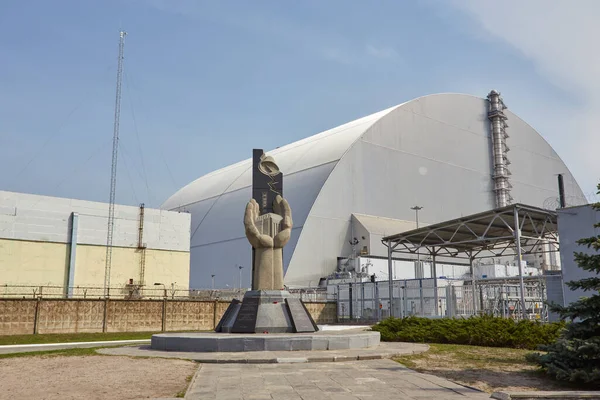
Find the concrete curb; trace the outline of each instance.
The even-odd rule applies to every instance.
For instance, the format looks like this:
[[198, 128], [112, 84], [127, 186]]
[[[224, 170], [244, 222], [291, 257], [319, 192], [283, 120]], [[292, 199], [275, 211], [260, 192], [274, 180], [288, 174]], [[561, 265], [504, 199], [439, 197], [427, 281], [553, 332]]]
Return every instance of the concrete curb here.
[[593, 400], [600, 400], [600, 391], [533, 391], [529, 392], [494, 392], [491, 396], [491, 398], [499, 400], [511, 400], [515, 399], [526, 400], [542, 399], [547, 400], [553, 399], [576, 400], [582, 399]]
[[58, 350], [81, 348], [107, 347], [114, 346], [120, 346], [138, 344], [149, 344], [151, 339], [141, 339], [139, 340], [129, 340], [107, 341], [82, 342], [60, 343], [36, 344], [12, 345], [4, 345], [0, 346], [0, 354], [13, 354], [30, 352], [34, 352]]

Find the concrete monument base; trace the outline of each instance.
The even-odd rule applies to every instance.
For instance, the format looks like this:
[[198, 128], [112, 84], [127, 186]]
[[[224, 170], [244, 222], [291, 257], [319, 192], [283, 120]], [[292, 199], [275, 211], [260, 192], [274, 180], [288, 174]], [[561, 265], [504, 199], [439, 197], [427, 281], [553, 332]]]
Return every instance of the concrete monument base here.
[[295, 351], [363, 349], [377, 347], [380, 343], [380, 332], [362, 331], [354, 331], [349, 332], [331, 331], [312, 333], [278, 334], [237, 334], [215, 333], [166, 333], [153, 335], [151, 341], [151, 349], [155, 350], [187, 352], [239, 352], [262, 351]]
[[233, 301], [228, 308], [215, 329], [216, 332], [235, 333], [304, 333], [317, 332], [318, 328], [304, 304], [298, 298], [294, 297], [286, 290], [253, 290], [246, 292], [242, 302]]

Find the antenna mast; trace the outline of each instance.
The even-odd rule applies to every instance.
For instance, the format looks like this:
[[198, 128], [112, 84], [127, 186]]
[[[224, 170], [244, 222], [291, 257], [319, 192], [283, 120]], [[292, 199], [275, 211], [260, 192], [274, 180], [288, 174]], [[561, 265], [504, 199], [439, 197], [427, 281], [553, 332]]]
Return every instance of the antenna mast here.
[[107, 236], [106, 257], [104, 285], [104, 293], [105, 297], [109, 297], [110, 279], [112, 256], [112, 251], [114, 224], [114, 215], [117, 169], [117, 161], [119, 134], [119, 129], [121, 105], [121, 92], [123, 68], [124, 40], [127, 32], [120, 31], [120, 35], [116, 87], [116, 95], [114, 121], [113, 141], [111, 173], [110, 192]]

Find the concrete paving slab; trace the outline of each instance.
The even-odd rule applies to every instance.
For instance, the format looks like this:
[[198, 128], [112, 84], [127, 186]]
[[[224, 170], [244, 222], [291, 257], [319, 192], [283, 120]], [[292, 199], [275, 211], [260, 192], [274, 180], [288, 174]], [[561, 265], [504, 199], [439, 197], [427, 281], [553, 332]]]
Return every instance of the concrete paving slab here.
[[[259, 399], [344, 400], [356, 400], [365, 399], [370, 400], [403, 399], [413, 400], [420, 399], [490, 399], [488, 394], [464, 387], [442, 379], [410, 370], [391, 360], [369, 360], [339, 363], [297, 364], [255, 364], [251, 365], [229, 364], [203, 364], [196, 374], [185, 399], [210, 399], [235, 398], [241, 395], [243, 399]], [[245, 386], [245, 382], [254, 382], [258, 384], [251, 389]], [[214, 388], [214, 393], [209, 391]]]

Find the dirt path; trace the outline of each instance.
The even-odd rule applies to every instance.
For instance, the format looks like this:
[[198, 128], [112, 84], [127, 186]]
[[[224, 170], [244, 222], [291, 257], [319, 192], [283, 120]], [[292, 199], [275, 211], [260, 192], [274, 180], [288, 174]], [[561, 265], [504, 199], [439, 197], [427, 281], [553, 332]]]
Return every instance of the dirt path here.
[[428, 352], [415, 355], [399, 357], [398, 360], [405, 365], [420, 372], [432, 374], [488, 392], [501, 391], [572, 390], [577, 390], [554, 381], [538, 371], [538, 367], [525, 360], [525, 354], [532, 352], [527, 350], [467, 346], [431, 344]]
[[173, 397], [187, 386], [186, 378], [194, 373], [197, 367], [195, 363], [182, 360], [152, 359], [138, 359], [126, 357], [90, 356], [42, 356], [40, 357], [29, 357], [0, 359], [0, 399], [43, 399], [47, 400], [88, 399], [92, 400]]

